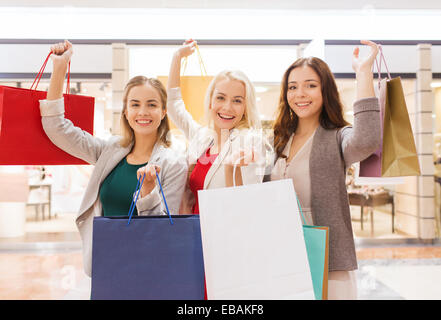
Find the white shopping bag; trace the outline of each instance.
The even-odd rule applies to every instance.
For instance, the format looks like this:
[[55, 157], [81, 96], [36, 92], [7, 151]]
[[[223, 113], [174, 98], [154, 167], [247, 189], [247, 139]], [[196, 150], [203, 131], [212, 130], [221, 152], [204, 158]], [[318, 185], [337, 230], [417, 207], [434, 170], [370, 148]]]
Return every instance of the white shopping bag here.
[[271, 182], [227, 188], [200, 190], [198, 194], [199, 202], [201, 231], [207, 292], [207, 299], [315, 299], [305, 243], [293, 184], [291, 178]]

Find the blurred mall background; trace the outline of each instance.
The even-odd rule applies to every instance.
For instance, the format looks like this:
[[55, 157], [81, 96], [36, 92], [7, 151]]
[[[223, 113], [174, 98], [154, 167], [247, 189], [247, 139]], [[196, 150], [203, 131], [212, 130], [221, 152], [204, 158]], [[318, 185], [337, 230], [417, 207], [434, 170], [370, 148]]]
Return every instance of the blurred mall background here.
[[[352, 51], [361, 39], [371, 39], [381, 44], [392, 77], [401, 77], [421, 168], [422, 176], [398, 178], [392, 181], [359, 179], [356, 164], [347, 178], [351, 205], [353, 227], [359, 261], [359, 295], [361, 299], [441, 299], [440, 199], [441, 195], [441, 37], [439, 25], [441, 17], [441, 1], [299, 1], [295, 0], [255, 1], [208, 0], [204, 1], [165, 0], [161, 1], [16, 1], [0, 1], [0, 85], [29, 88], [49, 51], [51, 44], [68, 39], [75, 45], [71, 66], [70, 92], [95, 97], [94, 136], [105, 138], [118, 133], [123, 87], [128, 79], [140, 74], [152, 77], [167, 76], [173, 51], [187, 38], [197, 39], [208, 76], [227, 68], [236, 68], [244, 71], [254, 83], [263, 125], [269, 129], [275, 115], [283, 71], [297, 58], [303, 56], [318, 56], [328, 63], [335, 76], [344, 105], [346, 121], [353, 122], [352, 105], [355, 99], [355, 76], [351, 67]], [[67, 166], [0, 166], [0, 173], [27, 175], [26, 201], [16, 202], [7, 194], [0, 195], [0, 299], [87, 299], [90, 282], [82, 271], [81, 244], [74, 220], [93, 167], [87, 165]], [[189, 58], [186, 75], [202, 75], [196, 55]], [[51, 67], [49, 62], [38, 89], [47, 90]], [[2, 191], [9, 181], [2, 179]], [[360, 207], [360, 199], [364, 199], [365, 207]], [[195, 116], [201, 111], [193, 109]]]

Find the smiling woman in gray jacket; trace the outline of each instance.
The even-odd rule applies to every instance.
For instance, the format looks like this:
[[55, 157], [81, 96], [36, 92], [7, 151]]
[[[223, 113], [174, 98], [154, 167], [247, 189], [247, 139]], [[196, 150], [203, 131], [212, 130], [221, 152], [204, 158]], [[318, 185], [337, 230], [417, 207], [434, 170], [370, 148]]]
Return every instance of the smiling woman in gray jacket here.
[[43, 127], [50, 140], [61, 149], [95, 166], [85, 193], [76, 221], [83, 243], [83, 257], [85, 274], [91, 276], [93, 216], [120, 216], [127, 215], [138, 180], [141, 176], [145, 176], [134, 214], [145, 215], [165, 214], [165, 208], [156, 183], [156, 172], [159, 175], [167, 203], [171, 214], [177, 215], [186, 180], [187, 165], [185, 157], [170, 148], [170, 142], [167, 138], [169, 127], [166, 111], [166, 90], [158, 80], [140, 76], [132, 78], [125, 87], [121, 124], [123, 136], [115, 136], [106, 141], [93, 136], [77, 127], [64, 117], [63, 82], [73, 50], [69, 41], [51, 46], [53, 65], [53, 71], [46, 100], [39, 101]]
[[320, 59], [313, 57], [297, 59], [286, 71], [282, 81], [278, 115], [274, 125], [274, 144], [277, 156], [270, 180], [291, 178], [293, 183], [307, 223], [310, 224], [329, 227], [329, 254], [328, 299], [357, 299], [356, 279], [353, 270], [357, 269], [357, 264], [345, 178], [346, 169], [353, 163], [363, 160], [376, 150], [381, 141], [379, 104], [374, 92], [372, 66], [378, 51], [377, 45], [370, 41], [361, 41], [371, 47], [368, 57], [360, 58], [358, 47], [354, 50], [352, 65], [356, 75], [357, 85], [357, 99], [354, 104], [354, 125], [350, 126], [343, 118], [343, 108], [334, 78], [326, 63]]

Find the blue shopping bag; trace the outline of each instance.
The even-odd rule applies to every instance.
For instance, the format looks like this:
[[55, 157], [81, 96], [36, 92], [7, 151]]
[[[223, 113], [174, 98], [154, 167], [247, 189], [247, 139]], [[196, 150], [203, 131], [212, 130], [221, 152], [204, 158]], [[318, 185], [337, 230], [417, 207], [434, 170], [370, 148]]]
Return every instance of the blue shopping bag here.
[[93, 224], [92, 276], [91, 299], [126, 299], [137, 300], [141, 299], [164, 300], [191, 300], [204, 299], [204, 269], [199, 219], [199, 215], [179, 215], [157, 216], [132, 216], [137, 200], [137, 196], [130, 209], [129, 216], [113, 217], [95, 217]]
[[314, 293], [316, 300], [326, 300], [328, 292], [328, 269], [329, 247], [329, 228], [325, 226], [319, 226], [307, 225], [298, 198], [297, 199], [298, 205], [303, 221], [303, 230], [304, 238], [313, 285]]

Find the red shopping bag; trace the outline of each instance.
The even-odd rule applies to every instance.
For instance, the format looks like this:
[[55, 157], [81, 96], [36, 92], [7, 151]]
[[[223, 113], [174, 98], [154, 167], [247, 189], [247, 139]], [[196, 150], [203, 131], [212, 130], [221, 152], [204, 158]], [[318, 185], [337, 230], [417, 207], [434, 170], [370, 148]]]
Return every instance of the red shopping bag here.
[[[26, 89], [4, 86], [0, 86], [0, 165], [63, 165], [86, 164], [86, 162], [71, 155], [60, 149], [52, 143], [45, 133], [42, 124], [39, 105], [39, 100], [45, 99], [47, 94], [45, 91], [38, 91], [36, 90], [51, 52], [47, 57], [35, 80], [30, 89]], [[92, 97], [69, 94], [70, 67], [69, 65], [67, 93], [63, 95], [65, 106], [65, 117], [71, 121], [76, 126], [77, 126], [93, 135], [94, 102], [94, 98]], [[36, 84], [35, 89], [32, 88]]]

